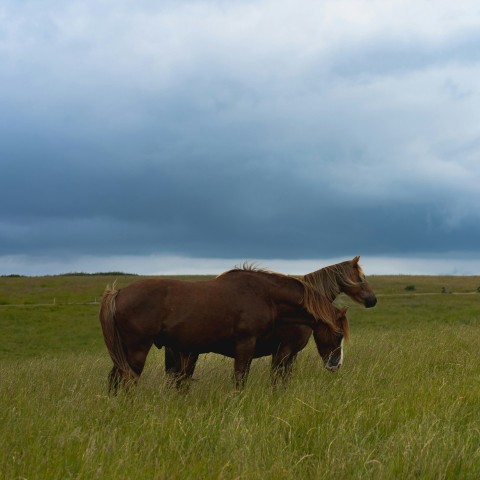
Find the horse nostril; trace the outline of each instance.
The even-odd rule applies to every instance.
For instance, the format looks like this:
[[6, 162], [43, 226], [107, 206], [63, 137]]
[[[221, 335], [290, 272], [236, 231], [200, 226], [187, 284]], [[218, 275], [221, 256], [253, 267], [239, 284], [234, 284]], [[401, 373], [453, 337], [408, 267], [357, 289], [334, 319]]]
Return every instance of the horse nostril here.
[[366, 308], [370, 308], [375, 306], [377, 304], [377, 300], [376, 296], [370, 296], [365, 298], [364, 305]]

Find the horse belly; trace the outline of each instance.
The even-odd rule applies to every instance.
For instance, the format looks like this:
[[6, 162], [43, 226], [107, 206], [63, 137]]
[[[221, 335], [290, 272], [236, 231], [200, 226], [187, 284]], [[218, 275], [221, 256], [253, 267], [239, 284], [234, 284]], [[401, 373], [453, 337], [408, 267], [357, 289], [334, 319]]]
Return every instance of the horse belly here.
[[173, 347], [183, 351], [188, 351], [201, 353], [213, 351], [214, 345], [219, 344], [226, 343], [233, 337], [234, 331], [232, 323], [215, 317], [206, 319], [196, 319], [188, 318], [185, 320], [175, 321], [162, 332], [165, 345]]
[[276, 353], [281, 346], [287, 347], [292, 353], [296, 353], [305, 347], [309, 339], [312, 332], [310, 328], [302, 325], [276, 325], [265, 334], [259, 337], [257, 340], [255, 351], [255, 357], [259, 357], [268, 356]]

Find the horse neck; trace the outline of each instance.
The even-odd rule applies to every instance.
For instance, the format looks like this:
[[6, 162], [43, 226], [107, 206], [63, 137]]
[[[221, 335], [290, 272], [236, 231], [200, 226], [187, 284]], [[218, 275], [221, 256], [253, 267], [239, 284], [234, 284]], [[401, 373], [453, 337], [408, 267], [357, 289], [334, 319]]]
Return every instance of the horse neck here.
[[304, 292], [304, 296], [302, 302], [303, 305], [310, 314], [316, 319], [321, 321], [334, 327], [336, 318], [336, 309], [328, 298], [318, 292], [318, 290], [312, 288], [308, 285], [305, 285]]
[[330, 267], [326, 267], [308, 274], [303, 277], [303, 281], [313, 289], [326, 298], [330, 302], [334, 301], [341, 291], [341, 287], [339, 282], [340, 276], [337, 269]]
[[235, 269], [224, 273], [217, 277], [218, 281], [222, 281], [247, 284], [254, 288], [258, 293], [262, 292], [271, 300], [278, 304], [282, 304], [294, 306], [301, 304], [304, 292], [303, 283], [302, 281], [289, 276], [265, 271], [249, 270]]
[[309, 313], [306, 309], [301, 306], [290, 306], [281, 305], [278, 310], [279, 323], [282, 325], [286, 325], [305, 326], [312, 328], [314, 327], [317, 321], [313, 315]]
[[289, 282], [288, 287], [288, 291], [291, 296], [289, 299], [285, 294], [287, 291], [285, 289], [283, 298], [276, 298], [280, 301], [290, 303], [295, 302], [296, 305], [300, 304], [300, 309], [297, 307], [287, 307], [286, 314], [282, 316], [282, 323], [285, 323], [308, 326], [313, 328], [319, 321], [327, 325], [332, 331], [336, 330], [337, 309], [331, 302], [331, 300], [305, 282], [295, 280], [289, 277], [294, 282]]
[[297, 305], [301, 303], [303, 296], [303, 284], [298, 280], [284, 275], [270, 274], [262, 274], [265, 276], [267, 288], [269, 291], [269, 296], [277, 302], [293, 305]]
[[315, 318], [330, 326], [333, 330], [336, 329], [336, 311], [332, 303], [340, 292], [340, 286], [338, 280], [337, 269], [326, 267], [315, 272], [308, 274], [303, 277], [304, 291], [303, 305]]

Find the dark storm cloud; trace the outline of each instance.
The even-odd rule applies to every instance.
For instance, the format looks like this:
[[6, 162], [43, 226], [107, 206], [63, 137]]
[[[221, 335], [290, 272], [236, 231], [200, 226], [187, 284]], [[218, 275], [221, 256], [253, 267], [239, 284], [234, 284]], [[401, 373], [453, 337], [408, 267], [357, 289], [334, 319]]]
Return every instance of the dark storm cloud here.
[[[0, 255], [33, 254], [161, 254], [232, 258], [307, 258], [355, 253], [378, 255], [478, 250], [479, 227], [478, 86], [480, 39], [471, 24], [459, 22], [445, 31], [442, 19], [451, 7], [432, 18], [434, 29], [420, 23], [407, 40], [400, 34], [409, 17], [384, 19], [393, 29], [378, 28], [379, 17], [353, 20], [329, 3], [305, 5], [320, 18], [317, 26], [284, 2], [276, 7], [267, 1], [236, 7], [207, 2], [144, 8], [119, 5], [116, 18], [106, 15], [100, 29], [96, 3], [51, 6], [39, 12], [32, 3], [21, 8], [11, 1], [5, 11], [6, 25], [0, 38], [1, 124]], [[324, 19], [328, 10], [338, 21], [338, 32]], [[291, 23], [281, 22], [293, 14]]]

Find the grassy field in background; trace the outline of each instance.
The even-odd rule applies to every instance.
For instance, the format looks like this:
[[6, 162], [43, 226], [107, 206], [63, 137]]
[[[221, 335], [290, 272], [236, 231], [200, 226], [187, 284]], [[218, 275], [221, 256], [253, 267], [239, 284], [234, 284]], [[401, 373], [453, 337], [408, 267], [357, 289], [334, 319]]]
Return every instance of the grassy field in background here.
[[[328, 373], [321, 365], [312, 343], [299, 355], [290, 384], [285, 389], [273, 390], [269, 385], [269, 359], [255, 359], [245, 391], [235, 394], [231, 380], [232, 361], [216, 355], [202, 355], [189, 394], [179, 394], [164, 383], [163, 352], [152, 349], [137, 390], [113, 399], [106, 395], [106, 378], [110, 365], [98, 322], [98, 301], [106, 284], [116, 280], [120, 287], [142, 277], [116, 275], [84, 276], [20, 277], [0, 277], [0, 459], [0, 478], [12, 479], [71, 478], [93, 479], [162, 478], [290, 479], [297, 478], [453, 478], [480, 479], [480, 306], [480, 277], [372, 276], [368, 278], [378, 295], [378, 307], [366, 310], [341, 295], [338, 303], [350, 305], [351, 341], [346, 345], [344, 366], [335, 374]], [[441, 294], [444, 287], [453, 294]]]

